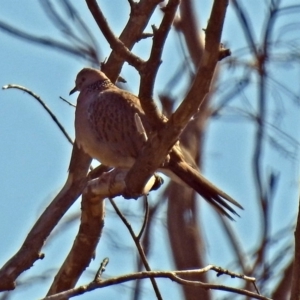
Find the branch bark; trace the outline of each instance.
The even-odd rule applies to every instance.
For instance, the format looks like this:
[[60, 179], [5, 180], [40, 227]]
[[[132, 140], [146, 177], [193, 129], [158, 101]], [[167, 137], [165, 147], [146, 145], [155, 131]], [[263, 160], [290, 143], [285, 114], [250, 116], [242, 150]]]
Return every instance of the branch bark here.
[[180, 284], [195, 286], [198, 286], [204, 289], [210, 289], [226, 291], [250, 297], [254, 299], [271, 300], [271, 299], [258, 294], [249, 291], [231, 287], [227, 286], [214, 284], [204, 283], [200, 281], [185, 280], [181, 277], [192, 275], [195, 277], [199, 277], [199, 275], [206, 272], [210, 270], [216, 271], [218, 275], [226, 274], [232, 277], [237, 277], [253, 283], [255, 283], [255, 278], [246, 276], [239, 274], [234, 273], [212, 265], [208, 265], [207, 267], [200, 269], [196, 270], [178, 271], [168, 271], [170, 272], [162, 271], [147, 271], [129, 274], [105, 280], [95, 281], [83, 286], [67, 291], [54, 295], [41, 299], [44, 300], [56, 300], [68, 298], [82, 294], [96, 289], [105, 287], [126, 282], [133, 280], [149, 278], [168, 278]]
[[[221, 34], [228, 2], [227, 0], [215, 0], [206, 32], [206, 38], [205, 51], [195, 78], [190, 90], [182, 103], [169, 120], [156, 135], [150, 138], [143, 152], [138, 158], [128, 174], [126, 180], [127, 187], [130, 194], [139, 194], [147, 180], [162, 163], [172, 147], [178, 139], [180, 134], [194, 114], [198, 111], [199, 107], [206, 96], [209, 90], [214, 71], [218, 61]], [[140, 176], [136, 179], [136, 175], [138, 171]], [[177, 155], [175, 152], [170, 155]]]
[[81, 205], [82, 207], [81, 222], [80, 227], [72, 248], [56, 276], [49, 290], [47, 295], [51, 295], [57, 293], [67, 290], [75, 286], [78, 280], [83, 272], [89, 264], [94, 255], [97, 246], [101, 236], [104, 225], [104, 218], [105, 214], [104, 207], [104, 200], [99, 197], [90, 197], [83, 193]]
[[300, 298], [300, 283], [299, 285], [300, 279], [300, 198], [299, 201], [299, 205], [297, 223], [295, 233], [295, 253], [293, 267], [292, 283], [291, 294], [291, 300], [299, 300]]
[[45, 257], [40, 252], [45, 241], [64, 214], [80, 195], [86, 184], [86, 174], [91, 161], [91, 159], [87, 154], [78, 155], [79, 150], [75, 142], [73, 149], [68, 177], [64, 186], [40, 217], [27, 236], [23, 244], [19, 250], [0, 270], [0, 291], [15, 289], [15, 280], [22, 272], [31, 267], [36, 260]]

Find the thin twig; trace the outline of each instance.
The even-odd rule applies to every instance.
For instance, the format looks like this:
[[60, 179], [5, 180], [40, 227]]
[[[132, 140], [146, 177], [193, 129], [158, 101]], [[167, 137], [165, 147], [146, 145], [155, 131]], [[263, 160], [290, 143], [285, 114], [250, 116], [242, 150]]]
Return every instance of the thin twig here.
[[263, 165], [262, 162], [264, 151], [266, 132], [267, 106], [267, 89], [266, 85], [268, 76], [266, 68], [268, 62], [269, 50], [270, 45], [269, 40], [274, 22], [274, 16], [273, 12], [278, 8], [279, 2], [273, 7], [268, 16], [265, 30], [263, 34], [261, 45], [261, 50], [257, 57], [256, 56], [258, 71], [258, 112], [256, 118], [256, 131], [252, 161], [254, 176], [254, 182], [256, 186], [257, 195], [257, 199], [261, 207], [261, 212], [262, 220], [260, 228], [261, 230], [261, 238], [259, 250], [254, 265], [253, 263], [254, 269], [258, 266], [262, 266], [262, 279], [268, 277], [268, 270], [263, 262], [264, 262], [267, 254], [268, 246], [267, 242], [270, 231], [271, 201], [270, 195], [267, 193], [267, 189], [264, 185]]
[[79, 57], [84, 57], [90, 61], [90, 62], [95, 63], [95, 60], [94, 53], [91, 53], [91, 49], [89, 48], [84, 48], [79, 46], [75, 47], [73, 46], [75, 45], [69, 45], [59, 42], [61, 41], [54, 40], [48, 37], [43, 37], [35, 36], [26, 32], [20, 30], [2, 21], [0, 21], [0, 29], [12, 35], [24, 40], [41, 45], [51, 47], [52, 49], [56, 49], [55, 48]]
[[[83, 31], [82, 32], [82, 36], [84, 36], [85, 40], [87, 39], [90, 41], [91, 45], [86, 44], [89, 48], [90, 47], [96, 51], [98, 44], [97, 45], [97, 40], [94, 36], [92, 32], [85, 22], [82, 19], [71, 3], [73, 1], [61, 1], [60, 4], [64, 6], [66, 9], [67, 14], [69, 14], [70, 15], [72, 19], [74, 19], [78, 22], [79, 26], [79, 30]], [[97, 61], [99, 61], [99, 60], [96, 56]]]
[[13, 84], [10, 84], [3, 86], [2, 89], [8, 89], [13, 88], [21, 90], [27, 93], [36, 99], [43, 107], [53, 120], [70, 143], [73, 145], [73, 142], [71, 138], [65, 129], [59, 121], [55, 115], [40, 97], [41, 96], [39, 96], [30, 90], [25, 87], [19, 85]]
[[140, 70], [141, 78], [141, 82], [139, 92], [139, 98], [141, 102], [142, 107], [146, 114], [153, 128], [157, 129], [161, 128], [166, 120], [166, 117], [160, 112], [152, 98], [155, 80], [157, 75], [158, 69], [161, 63], [162, 54], [167, 37], [171, 27], [180, 1], [178, 0], [170, 0], [167, 5], [163, 10], [164, 12], [164, 16], [158, 29], [153, 26], [153, 44], [151, 50], [150, 56], [146, 63], [141, 67], [144, 67]]
[[59, 98], [66, 103], [75, 108], [76, 108], [76, 105], [73, 104], [64, 98], [60, 96]]
[[140, 240], [142, 235], [143, 235], [145, 229], [147, 224], [148, 224], [149, 214], [149, 204], [147, 195], [144, 196], [145, 210], [145, 214], [143, 223], [140, 231], [138, 235], [137, 234], [137, 239]]
[[106, 268], [106, 266], [107, 266], [109, 262], [109, 258], [105, 257], [107, 258], [104, 258], [100, 265], [100, 266], [95, 276], [94, 281], [100, 281], [101, 279], [101, 277]]
[[[164, 9], [164, 16], [160, 25], [158, 29], [154, 29], [153, 43], [150, 56], [147, 62], [143, 65], [143, 69], [141, 73], [141, 82], [139, 94], [139, 98], [141, 99], [141, 104], [148, 116], [147, 110], [148, 106], [147, 103], [152, 97], [154, 85], [158, 69], [161, 63], [162, 54], [166, 40], [174, 19], [180, 0], [170, 0], [167, 5]], [[161, 119], [161, 115], [159, 114], [157, 119]], [[151, 106], [149, 109], [152, 112]]]
[[236, 11], [237, 14], [240, 20], [240, 24], [241, 24], [243, 28], [243, 32], [245, 35], [251, 50], [257, 59], [258, 56], [258, 51], [257, 49], [255, 40], [253, 30], [247, 16], [245, 11], [241, 6], [237, 0], [232, 0], [231, 2]]
[[223, 229], [232, 248], [234, 252], [233, 256], [235, 257], [241, 267], [243, 271], [243, 273], [248, 273], [247, 261], [244, 249], [242, 248], [242, 244], [236, 233], [233, 229], [231, 225], [226, 218], [222, 218], [222, 216], [218, 214], [218, 218], [222, 225]]
[[[140, 243], [140, 241], [135, 234], [131, 226], [128, 222], [127, 220], [117, 206], [112, 198], [109, 198], [109, 200], [118, 215], [128, 230], [136, 246], [142, 261], [147, 271], [151, 271], [151, 269], [143, 249]], [[154, 278], [150, 278], [152, 285], [156, 295], [157, 299], [163, 299], [161, 295], [156, 282]]]
[[[66, 21], [66, 20], [65, 16], [61, 18], [54, 5], [53, 7], [53, 2], [48, 0], [41, 0], [40, 3], [44, 11], [48, 17], [51, 22], [55, 25], [55, 27], [59, 28], [61, 32], [68, 36], [68, 39], [74, 41], [82, 46], [86, 47], [87, 45], [88, 44], [84, 41], [88, 35], [88, 34], [82, 35], [85, 39], [81, 39], [75, 35], [74, 31], [70, 25], [70, 20]], [[69, 8], [66, 14], [71, 15], [70, 9]], [[70, 19], [73, 19], [74, 13], [72, 13], [72, 18]], [[66, 1], [62, 1], [63, 4]]]

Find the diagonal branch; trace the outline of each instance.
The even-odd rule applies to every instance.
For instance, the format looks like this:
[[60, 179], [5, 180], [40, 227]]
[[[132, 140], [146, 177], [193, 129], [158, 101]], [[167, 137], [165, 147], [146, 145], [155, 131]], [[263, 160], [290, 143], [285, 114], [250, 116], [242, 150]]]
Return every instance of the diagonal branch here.
[[[143, 32], [147, 25], [156, 7], [163, 0], [141, 0], [137, 3], [132, 1], [131, 4], [131, 12], [129, 20], [119, 38], [119, 39], [130, 51], [133, 47], [135, 43], [139, 41], [143, 34]], [[124, 58], [117, 52], [113, 51], [109, 57], [105, 65], [103, 66], [102, 71], [109, 77], [112, 82], [116, 81], [121, 70], [122, 66], [124, 62]], [[96, 0], [86, 0], [87, 6], [93, 9], [98, 10], [98, 5]], [[98, 24], [99, 21], [97, 20], [98, 16], [95, 14], [95, 20]], [[91, 11], [92, 15], [94, 13]]]
[[[76, 142], [74, 142], [68, 177], [64, 186], [40, 217], [26, 238], [23, 244], [19, 250], [0, 270], [0, 291], [14, 289], [16, 278], [27, 269], [31, 267], [36, 260], [44, 257], [40, 253], [45, 241], [63, 215], [83, 191], [87, 181], [86, 175], [91, 161], [90, 157], [77, 147]], [[127, 24], [119, 39], [130, 49], [138, 41], [152, 14], [157, 4], [162, 0], [141, 0], [135, 7]], [[124, 62], [122, 58], [113, 51], [106, 64], [107, 69], [106, 74], [112, 79], [118, 77], [121, 68]], [[41, 42], [53, 47], [58, 45], [51, 45], [51, 40], [40, 39], [27, 34], [10, 27], [6, 30], [12, 30], [11, 33], [28, 40], [41, 44]], [[87, 3], [97, 2], [93, 0], [86, 0]], [[0, 21], [0, 27], [7, 24]], [[82, 58], [82, 51], [80, 55]]]
[[68, 255], [56, 276], [49, 290], [47, 295], [49, 295], [64, 291], [75, 286], [78, 280], [95, 255], [95, 251], [104, 227], [104, 200], [99, 197], [94, 198], [90, 197], [85, 193], [83, 193], [81, 207], [82, 211], [81, 216], [81, 222], [78, 233], [71, 249]]
[[45, 46], [58, 49], [62, 51], [76, 56], [83, 57], [84, 57], [90, 61], [90, 62], [95, 63], [95, 54], [91, 49], [84, 47], [79, 46], [75, 47], [73, 46], [75, 45], [68, 45], [52, 39], [48, 37], [47, 38], [35, 36], [27, 33], [16, 28], [0, 20], [0, 29], [9, 33], [21, 39]]
[[101, 10], [96, 1], [87, 1], [87, 5], [94, 18], [97, 23], [99, 28], [108, 42], [112, 50], [119, 54], [122, 58], [137, 69], [140, 69], [142, 64], [144, 63], [142, 59], [132, 53], [124, 44], [121, 40], [116, 37], [110, 28], [108, 23], [104, 15]]
[[23, 244], [19, 250], [0, 270], [0, 291], [15, 289], [15, 281], [18, 276], [27, 269], [29, 269], [37, 259], [41, 259], [44, 255], [40, 253], [45, 241], [59, 221], [65, 213], [80, 195], [86, 184], [86, 175], [91, 159], [88, 155], [81, 153], [81, 155], [78, 154], [79, 150], [75, 142], [74, 144], [69, 171], [69, 175], [64, 186], [58, 194], [52, 201], [46, 209], [41, 215], [27, 236]]
[[[227, 6], [229, 0], [215, 0], [213, 6], [206, 32], [206, 37], [205, 52], [203, 56], [194, 81], [189, 92], [184, 100], [162, 129], [154, 136], [149, 139], [146, 146], [127, 175], [126, 183], [130, 195], [138, 194], [148, 179], [162, 163], [173, 145], [176, 143], [180, 134], [194, 114], [198, 111], [199, 107], [206, 96], [209, 90], [214, 71], [218, 61], [221, 35]], [[173, 147], [174, 151], [170, 154], [176, 157], [179, 155]], [[138, 172], [139, 176], [138, 178], [134, 175]]]

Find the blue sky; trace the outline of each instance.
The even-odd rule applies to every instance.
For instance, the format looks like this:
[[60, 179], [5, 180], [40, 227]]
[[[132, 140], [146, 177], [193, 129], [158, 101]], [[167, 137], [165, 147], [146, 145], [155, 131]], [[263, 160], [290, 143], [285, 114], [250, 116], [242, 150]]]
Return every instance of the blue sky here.
[[[0, 185], [2, 197], [0, 208], [0, 262], [1, 266], [15, 253], [39, 215], [63, 185], [66, 177], [72, 147], [40, 105], [30, 96], [18, 90], [0, 90], [0, 137], [1, 141], [0, 154]], [[227, 109], [222, 118], [209, 123], [205, 146], [204, 173], [212, 181], [241, 202], [246, 209], [234, 226], [240, 237], [245, 250], [254, 247], [259, 236], [259, 216], [255, 216], [256, 204], [252, 199], [255, 195], [253, 183], [251, 179], [251, 154], [253, 150], [253, 140], [254, 128], [249, 121], [241, 117], [233, 120], [234, 109]], [[75, 103], [76, 96], [69, 97], [68, 93], [73, 86], [76, 74], [80, 69], [88, 64], [86, 61], [58, 51], [24, 42], [0, 31], [0, 86], [11, 83], [23, 85], [38, 94], [54, 112], [71, 136], [74, 137], [74, 109], [60, 100], [60, 95]], [[266, 145], [264, 167], [281, 172], [278, 191], [276, 195], [274, 221], [280, 220], [280, 226], [291, 224], [296, 214], [298, 183], [298, 148], [292, 148], [296, 158], [292, 159]], [[135, 258], [133, 244], [123, 229], [115, 229], [117, 225], [123, 228], [120, 222], [115, 216], [108, 205], [105, 231], [101, 245], [97, 249], [97, 260], [92, 263], [90, 269], [96, 268], [104, 257], [110, 256], [111, 260], [106, 273], [111, 276], [132, 272], [132, 262]], [[1, 0], [0, 20], [39, 36], [56, 38], [67, 43], [64, 38], [45, 16], [38, 1]], [[270, 99], [276, 99], [269, 102], [270, 120], [299, 141], [299, 105], [284, 97], [270, 84]], [[75, 223], [49, 242], [43, 250], [47, 256], [43, 261], [39, 261], [24, 275], [29, 276], [38, 275], [50, 268], [58, 268], [74, 239], [79, 222]], [[208, 256], [208, 262], [226, 267], [232, 259], [221, 232], [210, 208], [202, 201], [204, 217], [200, 224], [206, 229]], [[151, 264], [153, 268], [174, 269], [168, 253], [168, 246], [164, 242], [166, 235], [164, 228], [165, 206], [156, 221], [161, 226], [156, 229]], [[127, 2], [114, 0], [109, 2], [99, 1], [108, 19], [113, 25], [114, 30], [118, 35], [126, 22], [129, 12]], [[246, 44], [233, 11], [229, 9], [224, 30], [223, 38], [235, 56]], [[175, 56], [179, 50], [178, 44], [171, 32], [170, 38], [174, 42], [166, 47], [156, 86], [156, 93], [163, 90], [164, 78], [170, 77], [170, 69], [176, 69]], [[298, 91], [299, 81], [299, 64], [285, 65], [279, 63], [269, 68], [273, 76]], [[110, 49], [103, 39], [84, 2], [77, 2], [76, 8], [80, 15], [89, 25], [98, 41], [102, 59], [108, 56]], [[11, 293], [11, 299], [37, 299], [45, 294], [45, 289], [29, 287], [26, 291]], [[136, 93], [138, 89], [138, 75], [126, 64], [121, 74], [128, 82], [127, 88]], [[240, 99], [235, 99], [231, 106], [244, 107], [248, 101], [255, 110], [256, 89], [247, 89]], [[249, 13], [254, 19], [256, 37], [260, 38], [264, 10], [257, 12], [255, 6], [249, 5]], [[99, 295], [112, 297], [120, 292], [128, 293], [128, 287], [119, 287], [115, 290], [97, 291], [80, 299], [96, 299]], [[159, 284], [163, 294], [171, 295], [173, 299], [181, 299], [180, 291], [174, 282], [169, 285]], [[146, 59], [150, 41], [138, 44], [134, 51]], [[203, 21], [208, 19], [210, 1], [204, 1], [203, 8], [198, 8]], [[133, 201], [127, 201], [122, 205], [129, 211], [137, 211], [140, 207], [140, 203]], [[230, 71], [221, 74], [223, 80], [236, 77], [242, 73]], [[65, 217], [80, 213], [79, 200]], [[151, 289], [147, 283], [145, 298], [151, 299]], [[87, 283], [90, 279], [88, 271], [80, 283]], [[116, 249], [115, 241], [120, 241], [120, 249]], [[156, 14], [152, 22], [157, 22], [159, 14]], [[179, 87], [172, 93], [181, 93]], [[284, 36], [287, 40], [291, 40], [291, 36]], [[295, 33], [295, 42], [299, 37]], [[221, 250], [219, 245], [226, 245]], [[133, 224], [138, 225], [134, 218]], [[274, 225], [274, 231], [279, 228]]]

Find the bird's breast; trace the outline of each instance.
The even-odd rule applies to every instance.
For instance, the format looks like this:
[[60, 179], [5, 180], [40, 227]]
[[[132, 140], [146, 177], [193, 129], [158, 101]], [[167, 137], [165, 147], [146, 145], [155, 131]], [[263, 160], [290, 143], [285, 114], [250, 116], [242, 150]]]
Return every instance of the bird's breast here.
[[[84, 102], [78, 101], [75, 116], [75, 132], [77, 145], [93, 158], [108, 166], [129, 168], [134, 164], [135, 159], [126, 153], [122, 147], [122, 143], [114, 130], [114, 123], [110, 121], [109, 112], [102, 114], [100, 108], [96, 115], [95, 112], [91, 115], [89, 108], [90, 103], [88, 101]], [[98, 114], [99, 119], [95, 119]]]

